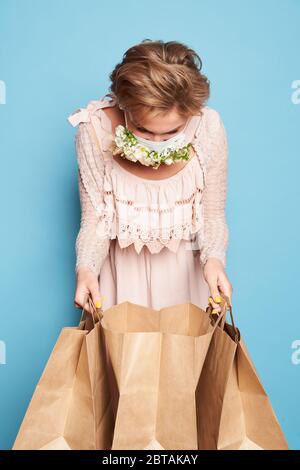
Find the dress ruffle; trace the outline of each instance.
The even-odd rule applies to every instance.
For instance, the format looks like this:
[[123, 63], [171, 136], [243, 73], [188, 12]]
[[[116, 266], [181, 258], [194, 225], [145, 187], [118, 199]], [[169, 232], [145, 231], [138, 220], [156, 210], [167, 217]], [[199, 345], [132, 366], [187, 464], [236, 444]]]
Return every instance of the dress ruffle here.
[[194, 241], [196, 233], [200, 232], [203, 226], [203, 211], [202, 206], [203, 180], [197, 160], [197, 156], [195, 155], [178, 173], [167, 179], [151, 181], [131, 174], [122, 168], [118, 163], [111, 161], [107, 163], [104, 178], [104, 197], [106, 204], [115, 214], [111, 228], [111, 238], [117, 238], [121, 248], [126, 247], [133, 243], [138, 254], [145, 244], [151, 253], [157, 253], [165, 246], [176, 253], [180, 239]]

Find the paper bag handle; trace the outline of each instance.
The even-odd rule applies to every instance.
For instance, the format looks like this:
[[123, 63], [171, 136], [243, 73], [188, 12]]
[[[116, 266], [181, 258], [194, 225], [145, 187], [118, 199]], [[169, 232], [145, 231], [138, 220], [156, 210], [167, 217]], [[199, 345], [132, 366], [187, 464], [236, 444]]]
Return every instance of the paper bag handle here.
[[91, 312], [94, 328], [96, 324], [95, 314], [97, 316], [99, 321], [101, 321], [103, 317], [103, 312], [102, 308], [96, 308], [95, 304], [94, 303], [90, 294], [88, 293], [85, 298], [85, 300], [83, 304], [83, 307], [80, 321], [82, 321], [84, 316], [85, 308], [86, 303], [88, 302], [90, 308], [92, 313]]
[[[207, 312], [213, 321], [214, 331], [217, 326], [218, 326], [221, 321], [221, 320], [226, 318], [227, 304], [227, 303], [224, 298], [223, 301], [221, 303], [221, 312], [219, 313], [212, 313], [213, 308], [211, 304], [210, 303], [206, 309], [206, 314]], [[215, 318], [217, 314], [217, 319], [215, 319]]]
[[[221, 308], [221, 312], [218, 314], [217, 312], [218, 317], [214, 324], [215, 328], [216, 327], [220, 324], [221, 329], [224, 329], [226, 320], [226, 316], [227, 310], [229, 310], [231, 319], [232, 326], [234, 330], [235, 336], [234, 338], [235, 342], [238, 342], [240, 338], [240, 334], [238, 329], [236, 328], [233, 316], [232, 309], [229, 298], [225, 294], [221, 293], [220, 295], [222, 299], [221, 304], [220, 302]], [[210, 303], [206, 310], [206, 312], [212, 315], [213, 306]]]

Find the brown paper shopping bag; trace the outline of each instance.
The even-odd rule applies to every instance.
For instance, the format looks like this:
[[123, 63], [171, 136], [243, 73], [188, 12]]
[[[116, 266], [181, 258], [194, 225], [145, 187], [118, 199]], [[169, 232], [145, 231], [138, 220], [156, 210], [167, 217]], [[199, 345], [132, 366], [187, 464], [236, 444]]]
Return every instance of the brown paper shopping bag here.
[[199, 449], [212, 450], [286, 450], [288, 446], [276, 416], [243, 340], [238, 329], [235, 325], [229, 300], [226, 296], [222, 295], [223, 301], [229, 305], [232, 324], [226, 323], [226, 314], [215, 330], [204, 364], [196, 392], [197, 400], [198, 444]]
[[[114, 401], [115, 426], [112, 449], [175, 449], [197, 449], [197, 433], [195, 392], [206, 354], [216, 325], [212, 325], [212, 317], [200, 308], [190, 303], [171, 306], [158, 311], [129, 302], [123, 302], [105, 311], [101, 322], [104, 332], [110, 376], [111, 390]], [[221, 314], [218, 321], [222, 318]]]
[[33, 395], [13, 446], [13, 450], [67, 450], [110, 449], [112, 441], [113, 427], [113, 418], [105, 366], [105, 348], [103, 348], [99, 318], [90, 297], [88, 297], [89, 305], [94, 311], [92, 315], [83, 310], [80, 322], [77, 327], [66, 327], [62, 329]]

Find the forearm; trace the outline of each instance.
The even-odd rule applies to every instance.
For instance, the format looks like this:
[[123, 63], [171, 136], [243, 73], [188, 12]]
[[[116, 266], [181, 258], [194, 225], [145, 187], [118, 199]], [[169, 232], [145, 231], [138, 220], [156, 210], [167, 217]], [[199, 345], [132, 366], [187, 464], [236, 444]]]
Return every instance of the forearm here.
[[[80, 199], [81, 211], [81, 216], [80, 229], [77, 236], [75, 245], [76, 251], [76, 261], [75, 270], [77, 274], [79, 270], [88, 269], [98, 276], [102, 265], [109, 251], [110, 241], [109, 233], [104, 233], [102, 226], [102, 220], [104, 216], [103, 185], [103, 174], [104, 170], [101, 157], [89, 138], [89, 134], [86, 127], [81, 125], [76, 136], [76, 146], [78, 161], [78, 187]], [[91, 168], [98, 169], [98, 173], [94, 175], [89, 173]], [[96, 181], [97, 187], [93, 186], [93, 181]], [[96, 167], [95, 161], [98, 161], [98, 166]]]
[[226, 206], [227, 186], [227, 174], [228, 150], [226, 132], [222, 121], [219, 114], [215, 114], [210, 126], [210, 144], [207, 150], [210, 157], [206, 177], [205, 187], [203, 193], [203, 205], [204, 235], [203, 244], [200, 256], [201, 261], [204, 265], [209, 259], [219, 260], [225, 268], [226, 262], [226, 253], [229, 241], [229, 231], [227, 223], [225, 210]]
[[226, 263], [226, 255], [229, 239], [229, 232], [227, 223], [225, 218], [225, 214], [215, 218], [209, 219], [204, 222], [204, 240], [203, 247], [200, 254], [200, 261], [204, 264], [210, 259], [216, 259], [220, 261], [225, 269]]
[[98, 239], [96, 232], [96, 228], [93, 224], [89, 224], [86, 226], [82, 226], [80, 229], [76, 239], [75, 249], [76, 251], [76, 259], [75, 272], [78, 273], [79, 268], [85, 268], [89, 269], [97, 276], [99, 275], [102, 265], [108, 253], [110, 244], [110, 239], [107, 238], [103, 239]]

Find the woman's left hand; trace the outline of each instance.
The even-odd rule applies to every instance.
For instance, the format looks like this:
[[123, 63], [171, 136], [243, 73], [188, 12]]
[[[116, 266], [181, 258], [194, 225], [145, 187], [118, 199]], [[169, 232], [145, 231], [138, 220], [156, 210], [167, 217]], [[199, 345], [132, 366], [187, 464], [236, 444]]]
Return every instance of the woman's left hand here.
[[220, 312], [221, 308], [219, 304], [222, 300], [220, 294], [226, 295], [229, 299], [230, 305], [232, 304], [232, 295], [233, 289], [231, 284], [225, 272], [223, 264], [220, 259], [211, 257], [207, 260], [204, 266], [203, 273], [206, 281], [210, 289], [210, 293], [211, 297], [207, 300], [214, 308], [213, 312]]

